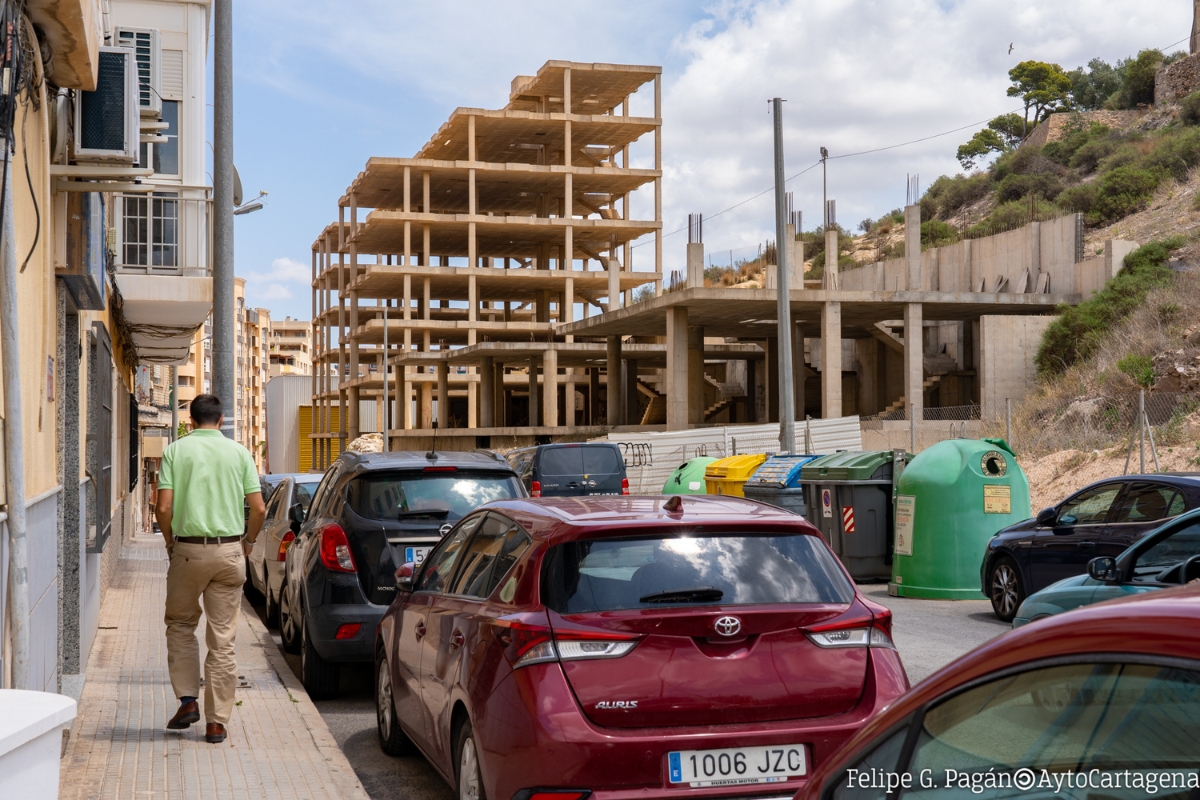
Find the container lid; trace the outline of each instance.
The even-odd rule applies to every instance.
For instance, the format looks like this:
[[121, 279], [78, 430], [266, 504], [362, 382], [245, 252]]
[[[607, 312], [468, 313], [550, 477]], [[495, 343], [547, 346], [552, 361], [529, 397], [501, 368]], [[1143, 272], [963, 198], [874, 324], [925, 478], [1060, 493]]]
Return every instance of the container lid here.
[[795, 454], [797, 455], [778, 455], [770, 457], [758, 469], [745, 486], [769, 486], [782, 488], [794, 486], [799, 482], [801, 469], [805, 464], [822, 457], [817, 455]]
[[747, 480], [767, 458], [766, 454], [749, 454], [728, 457], [719, 460], [709, 465], [705, 471], [705, 478], [715, 480], [729, 479], [734, 480]]
[[825, 456], [811, 461], [803, 466], [801, 472], [801, 482], [819, 482], [823, 480], [868, 480], [874, 477], [875, 472], [885, 466], [890, 466], [893, 460], [893, 451], [846, 451]]
[[0, 755], [6, 754], [46, 733], [71, 722], [76, 714], [76, 703], [72, 698], [57, 694], [24, 690], [0, 690]]

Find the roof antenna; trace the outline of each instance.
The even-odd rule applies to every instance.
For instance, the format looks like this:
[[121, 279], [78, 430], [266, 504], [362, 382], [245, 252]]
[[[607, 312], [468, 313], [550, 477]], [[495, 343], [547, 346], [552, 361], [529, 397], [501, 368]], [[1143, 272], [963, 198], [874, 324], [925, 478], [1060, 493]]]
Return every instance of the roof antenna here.
[[682, 495], [673, 495], [665, 502], [663, 508], [667, 513], [672, 514], [682, 513]]
[[436, 435], [438, 427], [437, 419], [432, 421], [433, 437], [431, 444], [431, 450], [426, 455], [426, 459], [436, 461], [438, 457], [436, 451]]

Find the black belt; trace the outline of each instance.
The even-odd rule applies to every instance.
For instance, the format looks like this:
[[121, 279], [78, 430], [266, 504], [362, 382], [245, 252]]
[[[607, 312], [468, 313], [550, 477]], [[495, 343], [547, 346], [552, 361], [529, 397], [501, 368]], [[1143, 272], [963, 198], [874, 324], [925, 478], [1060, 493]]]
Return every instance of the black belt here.
[[179, 542], [191, 544], [198, 544], [203, 545], [212, 543], [219, 544], [226, 544], [239, 542], [243, 537], [236, 535], [234, 536], [212, 537], [179, 536], [174, 538], [174, 542]]

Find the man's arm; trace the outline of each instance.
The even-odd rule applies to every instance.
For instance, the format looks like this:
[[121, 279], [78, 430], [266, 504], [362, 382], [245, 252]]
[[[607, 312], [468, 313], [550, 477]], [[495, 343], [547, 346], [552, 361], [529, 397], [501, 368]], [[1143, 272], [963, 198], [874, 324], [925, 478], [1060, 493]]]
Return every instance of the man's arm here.
[[165, 544], [169, 551], [173, 546], [172, 522], [173, 518], [173, 489], [159, 488], [157, 494], [157, 503], [155, 511], [156, 520], [164, 539]]
[[260, 490], [246, 495], [246, 499], [249, 506], [249, 519], [247, 525], [246, 552], [250, 551], [248, 547], [256, 541], [265, 519], [265, 504]]

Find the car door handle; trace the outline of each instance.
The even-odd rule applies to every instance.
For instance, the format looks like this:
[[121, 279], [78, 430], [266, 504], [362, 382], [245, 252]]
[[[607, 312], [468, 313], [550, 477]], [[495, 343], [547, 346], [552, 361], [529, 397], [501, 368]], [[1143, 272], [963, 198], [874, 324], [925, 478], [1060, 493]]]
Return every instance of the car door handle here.
[[425, 636], [426, 632], [426, 627], [423, 621], [418, 621], [414, 627], [414, 631], [416, 639], [419, 640]]
[[465, 638], [463, 634], [460, 630], [455, 630], [451, 635], [449, 642], [450, 649], [455, 650], [462, 646], [465, 642]]

